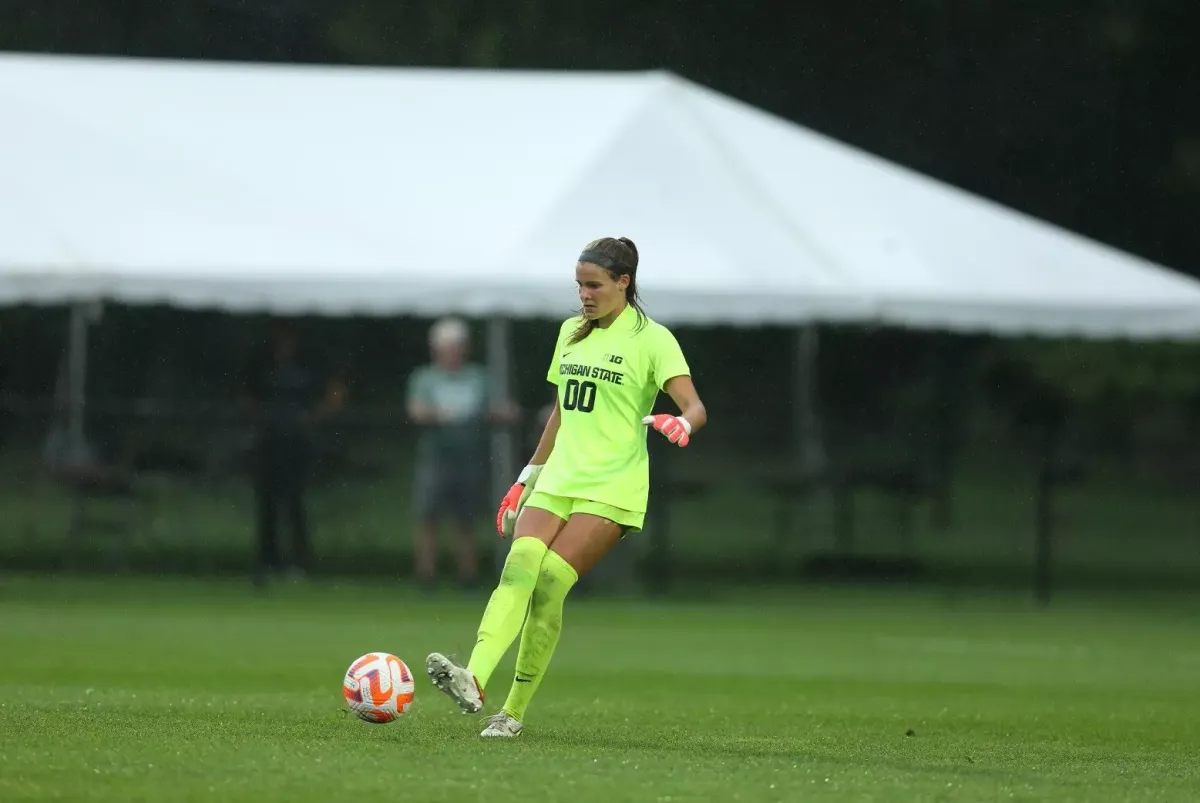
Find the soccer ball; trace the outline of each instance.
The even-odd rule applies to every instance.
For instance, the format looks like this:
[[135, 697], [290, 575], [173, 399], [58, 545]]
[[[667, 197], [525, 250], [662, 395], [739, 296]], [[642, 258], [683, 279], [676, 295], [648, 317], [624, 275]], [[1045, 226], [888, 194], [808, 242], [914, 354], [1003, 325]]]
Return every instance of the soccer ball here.
[[392, 654], [381, 652], [373, 652], [364, 655], [354, 661], [346, 672], [343, 682], [343, 696], [350, 710], [364, 721], [381, 724], [393, 721], [406, 712], [414, 697], [414, 680], [409, 668], [402, 660]]

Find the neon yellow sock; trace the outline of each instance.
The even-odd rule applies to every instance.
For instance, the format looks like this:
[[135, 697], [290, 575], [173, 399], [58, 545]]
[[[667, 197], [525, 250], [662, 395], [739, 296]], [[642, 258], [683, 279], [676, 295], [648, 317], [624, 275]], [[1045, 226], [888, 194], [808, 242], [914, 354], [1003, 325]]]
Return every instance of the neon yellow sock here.
[[578, 580], [577, 572], [557, 553], [549, 550], [543, 557], [536, 585], [532, 594], [528, 616], [523, 629], [516, 664], [516, 676], [502, 710], [523, 723], [527, 708], [549, 666], [561, 632], [564, 601], [571, 588]]
[[503, 568], [498, 586], [490, 597], [478, 629], [478, 637], [467, 667], [475, 676], [481, 687], [485, 687], [493, 671], [520, 631], [538, 576], [543, 557], [547, 552], [547, 547], [541, 540], [531, 537], [523, 537], [514, 541]]

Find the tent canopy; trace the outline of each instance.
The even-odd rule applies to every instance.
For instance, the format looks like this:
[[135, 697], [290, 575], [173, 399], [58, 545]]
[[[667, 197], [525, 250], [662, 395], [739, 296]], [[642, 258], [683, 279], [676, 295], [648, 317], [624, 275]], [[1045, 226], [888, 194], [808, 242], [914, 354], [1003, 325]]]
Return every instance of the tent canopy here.
[[857, 321], [998, 332], [1150, 337], [1200, 333], [1200, 283], [911, 172], [662, 71], [614, 74], [244, 65], [0, 54], [0, 303], [57, 303], [93, 299], [252, 311], [376, 314], [415, 313], [563, 317], [574, 307], [573, 262], [582, 246], [597, 236], [630, 236], [642, 250], [640, 281], [651, 315], [665, 322], [746, 324]]

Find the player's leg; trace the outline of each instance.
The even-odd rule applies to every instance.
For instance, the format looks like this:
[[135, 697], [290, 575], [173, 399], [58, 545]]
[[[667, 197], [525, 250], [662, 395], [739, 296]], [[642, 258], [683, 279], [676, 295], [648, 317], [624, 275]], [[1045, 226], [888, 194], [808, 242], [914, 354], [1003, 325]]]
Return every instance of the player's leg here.
[[522, 511], [516, 526], [513, 543], [504, 565], [499, 583], [487, 605], [478, 630], [478, 639], [467, 666], [485, 688], [495, 667], [516, 638], [525, 619], [531, 597], [537, 584], [540, 569], [550, 544], [555, 542], [566, 523], [563, 518], [548, 510], [526, 506]]
[[[431, 653], [427, 659], [427, 670], [434, 685], [453, 698], [464, 713], [475, 713], [482, 709], [484, 690], [497, 664], [520, 632], [548, 545], [554, 542], [565, 525], [565, 517], [532, 505], [536, 498], [530, 497], [517, 522], [513, 543], [505, 562], [499, 582], [489, 599], [478, 629], [477, 640], [466, 668], [459, 666], [441, 653]], [[542, 500], [549, 507], [554, 507], [554, 500]]]
[[574, 513], [543, 559], [521, 637], [513, 685], [501, 712], [490, 719], [481, 735], [487, 737], [512, 737], [521, 731], [527, 708], [547, 670], [560, 636], [565, 598], [578, 579], [589, 572], [613, 547], [623, 537], [626, 527], [599, 515], [584, 513]]

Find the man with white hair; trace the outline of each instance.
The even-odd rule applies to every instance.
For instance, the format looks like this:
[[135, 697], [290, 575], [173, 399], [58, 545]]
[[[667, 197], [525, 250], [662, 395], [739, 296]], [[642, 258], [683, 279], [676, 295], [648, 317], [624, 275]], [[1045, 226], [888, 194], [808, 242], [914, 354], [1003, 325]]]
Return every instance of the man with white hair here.
[[484, 510], [482, 503], [487, 481], [487, 422], [507, 410], [504, 401], [496, 398], [484, 367], [468, 361], [469, 331], [465, 322], [457, 318], [442, 318], [432, 326], [428, 335], [433, 362], [414, 371], [408, 383], [408, 413], [410, 421], [423, 427], [418, 446], [413, 499], [417, 521], [414, 537], [414, 561], [417, 580], [430, 588], [436, 581], [437, 527], [448, 519], [455, 523], [458, 537], [458, 580], [465, 586], [474, 586], [477, 576], [476, 524]]

